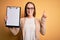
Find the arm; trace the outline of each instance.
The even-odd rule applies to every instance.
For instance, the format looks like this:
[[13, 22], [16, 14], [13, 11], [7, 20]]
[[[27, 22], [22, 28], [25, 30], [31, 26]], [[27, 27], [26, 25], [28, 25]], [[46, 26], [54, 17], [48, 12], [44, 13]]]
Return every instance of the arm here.
[[[19, 32], [20, 28], [11, 27], [13, 28], [8, 27], [10, 31], [11, 31], [13, 35], [17, 35]], [[6, 23], [7, 18], [6, 16], [4, 20], [5, 22]]]
[[36, 36], [36, 40], [40, 40], [40, 24], [39, 19], [37, 19], [35, 20], [36, 24], [36, 33], [35, 31]]
[[46, 31], [46, 17], [45, 12], [41, 18], [40, 25], [41, 26], [40, 29], [40, 33], [43, 35], [45, 35]]
[[46, 30], [46, 24], [44, 20], [45, 19], [41, 19], [40, 27], [41, 25], [40, 30], [40, 32], [43, 36], [45, 34]]

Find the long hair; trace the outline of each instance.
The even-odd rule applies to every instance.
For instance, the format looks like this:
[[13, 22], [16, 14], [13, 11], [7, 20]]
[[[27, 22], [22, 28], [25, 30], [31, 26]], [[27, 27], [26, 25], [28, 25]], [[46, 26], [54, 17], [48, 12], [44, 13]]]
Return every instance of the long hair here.
[[30, 2], [27, 2], [26, 6], [25, 4], [25, 12], [24, 16], [27, 17], [28, 16], [27, 11], [27, 6], [29, 3], [33, 5], [34, 6], [34, 10], [33, 14], [34, 18], [36, 15], [36, 11], [34, 3]]

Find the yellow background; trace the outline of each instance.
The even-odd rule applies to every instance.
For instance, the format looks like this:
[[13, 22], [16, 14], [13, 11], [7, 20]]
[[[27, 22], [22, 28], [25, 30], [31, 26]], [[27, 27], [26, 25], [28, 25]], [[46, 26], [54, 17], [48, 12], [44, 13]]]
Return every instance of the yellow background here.
[[5, 27], [4, 19], [6, 15], [6, 7], [9, 6], [16, 6], [21, 7], [21, 14], [22, 16], [21, 17], [25, 16], [23, 15], [24, 13], [24, 7], [27, 2], [30, 1], [34, 3], [36, 7], [36, 18], [41, 18], [42, 14], [44, 10], [45, 9], [47, 17], [46, 26], [46, 32], [45, 36], [42, 36], [41, 34], [40, 39], [43, 40], [60, 40], [60, 0], [0, 0], [0, 40], [17, 40], [19, 36], [17, 35], [18, 36], [13, 36], [12, 33], [10, 33], [9, 29]]

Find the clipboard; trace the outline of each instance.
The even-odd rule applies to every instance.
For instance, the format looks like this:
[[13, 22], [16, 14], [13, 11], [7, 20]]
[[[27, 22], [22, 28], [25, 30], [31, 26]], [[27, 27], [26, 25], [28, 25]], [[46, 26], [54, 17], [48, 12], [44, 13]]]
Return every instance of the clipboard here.
[[19, 7], [12, 6], [8, 6], [6, 11], [7, 13], [6, 14], [7, 18], [6, 23], [6, 27], [20, 27], [20, 20], [21, 8]]

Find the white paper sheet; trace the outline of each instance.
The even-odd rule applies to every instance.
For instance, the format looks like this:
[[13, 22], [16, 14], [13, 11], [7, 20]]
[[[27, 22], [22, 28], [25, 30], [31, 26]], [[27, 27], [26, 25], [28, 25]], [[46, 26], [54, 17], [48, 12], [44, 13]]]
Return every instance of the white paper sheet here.
[[20, 17], [20, 8], [18, 7], [7, 7], [7, 21], [6, 25], [11, 26], [19, 26], [20, 25], [19, 23], [20, 19], [19, 21]]

